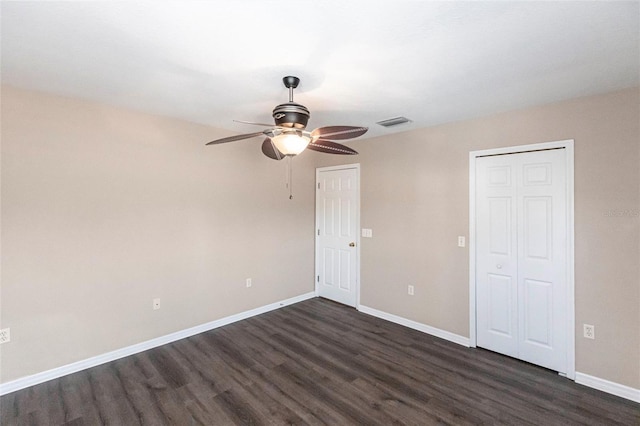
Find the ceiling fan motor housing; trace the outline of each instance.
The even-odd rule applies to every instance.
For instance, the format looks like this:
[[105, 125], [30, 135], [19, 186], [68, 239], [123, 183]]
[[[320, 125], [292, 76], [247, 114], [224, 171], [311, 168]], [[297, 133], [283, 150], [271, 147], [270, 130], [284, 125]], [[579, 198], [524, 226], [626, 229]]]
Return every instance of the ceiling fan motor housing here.
[[304, 129], [306, 126], [310, 117], [310, 112], [305, 106], [292, 102], [281, 104], [275, 107], [273, 111], [273, 117], [277, 126]]

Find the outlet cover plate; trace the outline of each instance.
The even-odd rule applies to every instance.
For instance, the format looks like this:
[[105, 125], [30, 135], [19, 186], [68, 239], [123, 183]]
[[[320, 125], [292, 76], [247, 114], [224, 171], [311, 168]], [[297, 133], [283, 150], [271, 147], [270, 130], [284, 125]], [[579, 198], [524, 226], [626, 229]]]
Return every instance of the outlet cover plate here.
[[583, 324], [583, 334], [585, 338], [591, 339], [595, 339], [595, 325]]
[[10, 328], [0, 329], [0, 344], [9, 342], [10, 340]]

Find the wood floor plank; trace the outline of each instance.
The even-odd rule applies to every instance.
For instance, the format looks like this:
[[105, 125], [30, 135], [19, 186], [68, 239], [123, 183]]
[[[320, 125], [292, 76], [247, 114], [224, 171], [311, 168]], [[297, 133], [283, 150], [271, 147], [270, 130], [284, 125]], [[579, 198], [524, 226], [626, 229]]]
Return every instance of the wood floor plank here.
[[188, 338], [175, 343], [175, 348], [190, 362], [192, 373], [198, 377], [200, 381], [206, 382], [209, 388], [210, 397], [213, 397], [239, 383], [219, 357], [208, 350], [204, 342], [197, 338]]
[[255, 365], [256, 373], [261, 379], [256, 381], [252, 387], [255, 392], [259, 392], [264, 398], [269, 398], [275, 401], [282, 406], [287, 408], [301, 418], [303, 424], [314, 425], [319, 425], [332, 424], [328, 421], [335, 417], [321, 406], [314, 404], [317, 401], [309, 400], [294, 387], [286, 377], [280, 382], [275, 369], [266, 369], [260, 365]]
[[90, 390], [92, 398], [92, 403], [97, 407], [99, 418], [101, 423], [107, 425], [129, 424], [133, 425], [140, 424], [137, 414], [129, 402], [116, 373], [115, 368], [115, 363], [109, 363], [93, 368], [89, 373]]
[[[468, 405], [478, 404], [482, 409], [478, 410], [490, 418], [498, 418], [505, 422], [527, 424], [527, 412], [514, 415], [509, 415], [502, 405], [507, 406], [509, 395], [505, 394], [495, 401], [488, 399], [486, 392], [475, 392], [476, 382], [467, 378], [462, 374], [421, 364], [409, 358], [400, 358], [376, 351], [369, 351], [366, 356], [371, 357], [374, 363], [379, 363], [380, 368], [395, 374], [407, 374], [414, 379], [418, 387], [422, 383], [428, 383], [428, 386], [438, 392], [439, 398], [449, 404]], [[492, 402], [496, 404], [487, 404]]]
[[[90, 381], [90, 374], [94, 369], [90, 369], [74, 373], [59, 380], [68, 380], [69, 385], [59, 397], [63, 399], [68, 399], [67, 403], [71, 410], [78, 410], [82, 413], [81, 417], [83, 424], [101, 424], [100, 419], [100, 414], [96, 405]], [[55, 398], [55, 395], [50, 395], [51, 398]]]
[[195, 381], [177, 390], [178, 400], [182, 402], [194, 420], [194, 424], [227, 426], [234, 425], [234, 423], [217, 404], [214, 403], [213, 398], [219, 394], [219, 392], [213, 392], [209, 383], [204, 381]]
[[[325, 401], [318, 398], [313, 388], [307, 388], [288, 373], [284, 368], [282, 364], [275, 368], [267, 371], [262, 372], [264, 378], [277, 389], [276, 395], [281, 396], [285, 396], [286, 400], [294, 402], [297, 407], [296, 413], [311, 424], [325, 424], [330, 425], [345, 424], [349, 424], [347, 418]], [[293, 406], [287, 403], [288, 408]]]
[[409, 424], [413, 425], [424, 424], [444, 423], [441, 419], [424, 409], [425, 406], [424, 401], [418, 401], [400, 394], [388, 390], [374, 382], [361, 378], [357, 378], [352, 384], [360, 393], [367, 396], [381, 405], [381, 409], [384, 410], [402, 424]]
[[122, 385], [125, 397], [132, 407], [141, 424], [164, 425], [168, 423], [164, 414], [160, 406], [156, 403], [156, 399], [154, 395], [155, 390], [167, 387], [153, 377], [148, 378], [140, 368], [141, 363], [134, 362], [135, 357], [129, 357], [116, 363], [116, 371]]
[[305, 424], [301, 417], [286, 406], [271, 398], [260, 391], [254, 384], [250, 386], [242, 387], [233, 389], [237, 399], [242, 406], [250, 407], [260, 420], [261, 419], [267, 423], [295, 425]]
[[498, 424], [511, 425], [640, 425], [640, 404], [584, 387], [542, 368], [480, 349], [471, 349], [368, 315], [327, 300], [316, 298], [290, 306], [0, 397], [0, 425], [180, 425], [436, 425]]
[[[65, 411], [64, 420], [65, 418], [65, 424], [73, 424], [73, 421], [78, 421], [75, 419], [81, 419], [84, 417], [83, 402], [83, 395], [81, 389], [77, 384], [78, 380], [82, 377], [82, 374], [74, 374], [63, 377], [57, 381], [52, 381], [52, 384], [60, 383], [60, 387], [57, 391], [61, 398], [49, 398], [52, 400], [59, 399]], [[51, 395], [55, 395], [54, 391]]]
[[270, 336], [270, 340], [275, 347], [281, 347], [284, 352], [290, 357], [294, 357], [311, 368], [320, 368], [331, 371], [345, 380], [349, 381], [354, 380], [357, 376], [351, 371], [340, 363], [330, 354], [323, 352], [303, 338], [299, 338], [291, 334], [282, 335], [278, 334], [274, 334]]
[[328, 377], [309, 370], [292, 361], [281, 365], [277, 368], [317, 398], [336, 410], [353, 424], [390, 424], [394, 421], [383, 413], [376, 413], [368, 406], [345, 392], [347, 386], [343, 385], [339, 387], [339, 382], [332, 382]]
[[220, 330], [220, 334], [228, 340], [232, 340], [234, 345], [235, 346], [255, 363], [259, 363], [263, 365], [267, 368], [271, 368], [286, 361], [286, 357], [271, 349], [269, 345], [265, 344], [262, 340], [253, 338], [253, 337], [245, 327], [242, 333], [234, 333], [226, 329]]

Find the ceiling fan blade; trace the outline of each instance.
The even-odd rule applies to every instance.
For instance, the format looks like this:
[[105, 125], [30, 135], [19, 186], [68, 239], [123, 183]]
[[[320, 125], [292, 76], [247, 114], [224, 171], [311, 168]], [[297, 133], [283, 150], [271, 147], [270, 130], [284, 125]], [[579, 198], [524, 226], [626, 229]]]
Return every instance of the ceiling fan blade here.
[[275, 145], [270, 138], [266, 138], [262, 144], [262, 151], [266, 156], [275, 160], [280, 160], [285, 157], [275, 146]]
[[322, 127], [316, 129], [311, 132], [311, 137], [326, 138], [340, 140], [355, 138], [364, 134], [368, 131], [368, 127], [350, 126], [328, 126]]
[[354, 155], [358, 154], [358, 152], [344, 145], [334, 142], [327, 140], [322, 139], [318, 139], [318, 140], [310, 142], [307, 149], [319, 152], [327, 153], [331, 154], [350, 155]]
[[241, 140], [250, 138], [261, 135], [264, 135], [264, 132], [255, 132], [257, 133], [244, 134], [227, 137], [215, 140], [207, 143], [206, 145], [210, 145], [226, 143]]
[[232, 120], [235, 122], [245, 124], [263, 126], [270, 127], [274, 127], [274, 124], [269, 124], [252, 122], [239, 120]]

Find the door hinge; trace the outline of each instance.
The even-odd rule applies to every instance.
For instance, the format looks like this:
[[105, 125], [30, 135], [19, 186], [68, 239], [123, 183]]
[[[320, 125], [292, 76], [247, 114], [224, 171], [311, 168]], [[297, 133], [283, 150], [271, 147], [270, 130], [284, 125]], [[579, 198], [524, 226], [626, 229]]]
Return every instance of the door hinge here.
[[318, 283], [320, 278], [318, 274], [317, 279], [317, 281]]
[[317, 235], [320, 236], [320, 231], [319, 228], [317, 231]]
[[317, 189], [320, 189], [320, 183], [317, 183]]

